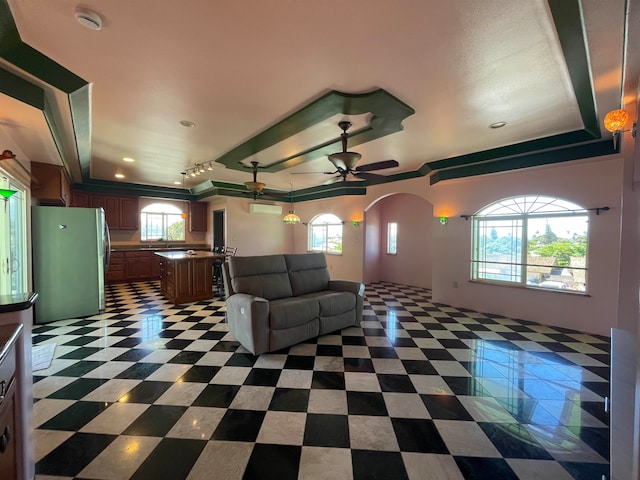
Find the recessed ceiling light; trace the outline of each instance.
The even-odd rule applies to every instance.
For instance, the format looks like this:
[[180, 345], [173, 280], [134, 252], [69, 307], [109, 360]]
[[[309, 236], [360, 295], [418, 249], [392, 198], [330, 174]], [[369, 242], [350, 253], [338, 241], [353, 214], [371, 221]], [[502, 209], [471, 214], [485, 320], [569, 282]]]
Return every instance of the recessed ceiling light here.
[[507, 125], [507, 122], [501, 121], [500, 122], [496, 122], [489, 125], [489, 128], [496, 129], [501, 128]]
[[179, 121], [180, 125], [189, 128], [195, 127], [195, 123], [191, 121], [187, 120], [183, 120]]
[[102, 26], [102, 18], [95, 12], [90, 10], [78, 8], [75, 12], [75, 18], [79, 23], [85, 27], [95, 31], [101, 30]]
[[172, 182], [176, 185], [180, 185], [183, 183], [179, 181], [177, 181]]
[[134, 162], [135, 160], [133, 158], [129, 157], [123, 157], [123, 161], [128, 162]]
[[121, 174], [122, 173], [117, 173], [116, 175], [115, 173], [115, 178], [121, 179], [125, 178], [125, 175]]

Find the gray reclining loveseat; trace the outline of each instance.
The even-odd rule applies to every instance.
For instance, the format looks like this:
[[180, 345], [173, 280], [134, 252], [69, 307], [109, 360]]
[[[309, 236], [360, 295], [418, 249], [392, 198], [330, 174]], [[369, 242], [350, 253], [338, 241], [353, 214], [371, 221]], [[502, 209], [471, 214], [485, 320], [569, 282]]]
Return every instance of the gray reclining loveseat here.
[[323, 252], [303, 254], [286, 254], [248, 257], [230, 257], [224, 272], [228, 277], [225, 282], [227, 293], [226, 307], [229, 328], [243, 346], [256, 355], [266, 352], [272, 352], [320, 335], [360, 324], [363, 310], [364, 285], [358, 282], [342, 280], [331, 280]]

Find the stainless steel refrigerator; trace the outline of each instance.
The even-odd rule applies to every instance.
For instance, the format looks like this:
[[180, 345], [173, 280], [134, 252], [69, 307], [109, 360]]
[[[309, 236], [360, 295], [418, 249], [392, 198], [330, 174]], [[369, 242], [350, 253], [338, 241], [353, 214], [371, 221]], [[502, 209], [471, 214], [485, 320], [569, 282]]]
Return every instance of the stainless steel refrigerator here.
[[38, 301], [34, 309], [34, 322], [40, 324], [58, 320], [82, 317], [96, 314], [105, 309], [104, 275], [108, 266], [109, 248], [109, 234], [104, 215], [103, 209], [87, 208], [41, 207], [35, 205], [32, 209], [32, 250], [34, 291], [38, 293]]

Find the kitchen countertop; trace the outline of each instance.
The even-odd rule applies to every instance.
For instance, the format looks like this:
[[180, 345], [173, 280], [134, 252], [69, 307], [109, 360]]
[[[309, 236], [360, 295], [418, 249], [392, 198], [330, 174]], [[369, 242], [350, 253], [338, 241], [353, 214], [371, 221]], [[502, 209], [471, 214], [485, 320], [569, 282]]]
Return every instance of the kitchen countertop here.
[[156, 251], [155, 254], [168, 259], [175, 260], [183, 260], [201, 258], [225, 258], [225, 254], [219, 254], [208, 251], [196, 251], [192, 253], [187, 253], [187, 251]]
[[25, 310], [33, 306], [39, 294], [32, 292], [26, 292], [26, 293], [7, 295], [0, 295], [0, 313], [7, 313]]
[[111, 252], [141, 251], [175, 251], [198, 250], [204, 250], [211, 251], [211, 246], [204, 244], [179, 244], [167, 246], [165, 245], [139, 244], [137, 245], [112, 245]]

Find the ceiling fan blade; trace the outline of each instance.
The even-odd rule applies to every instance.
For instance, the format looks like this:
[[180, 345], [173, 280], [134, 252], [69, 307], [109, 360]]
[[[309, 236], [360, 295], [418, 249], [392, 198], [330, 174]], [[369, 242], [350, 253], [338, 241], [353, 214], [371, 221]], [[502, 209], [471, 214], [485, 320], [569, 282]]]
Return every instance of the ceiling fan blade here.
[[341, 175], [339, 175], [335, 177], [330, 179], [323, 183], [324, 185], [328, 185], [344, 181], [346, 181], [346, 178]]
[[338, 171], [330, 172], [324, 171], [326, 172], [291, 172], [292, 175], [296, 175], [313, 174], [323, 174], [332, 175], [338, 173]]
[[380, 175], [372, 173], [364, 172], [353, 172], [353, 175], [360, 179], [367, 180], [379, 180], [386, 177], [384, 175]]
[[388, 160], [384, 161], [378, 162], [363, 165], [355, 167], [355, 171], [360, 172], [366, 172], [375, 170], [379, 170], [397, 167], [400, 165], [396, 160]]

